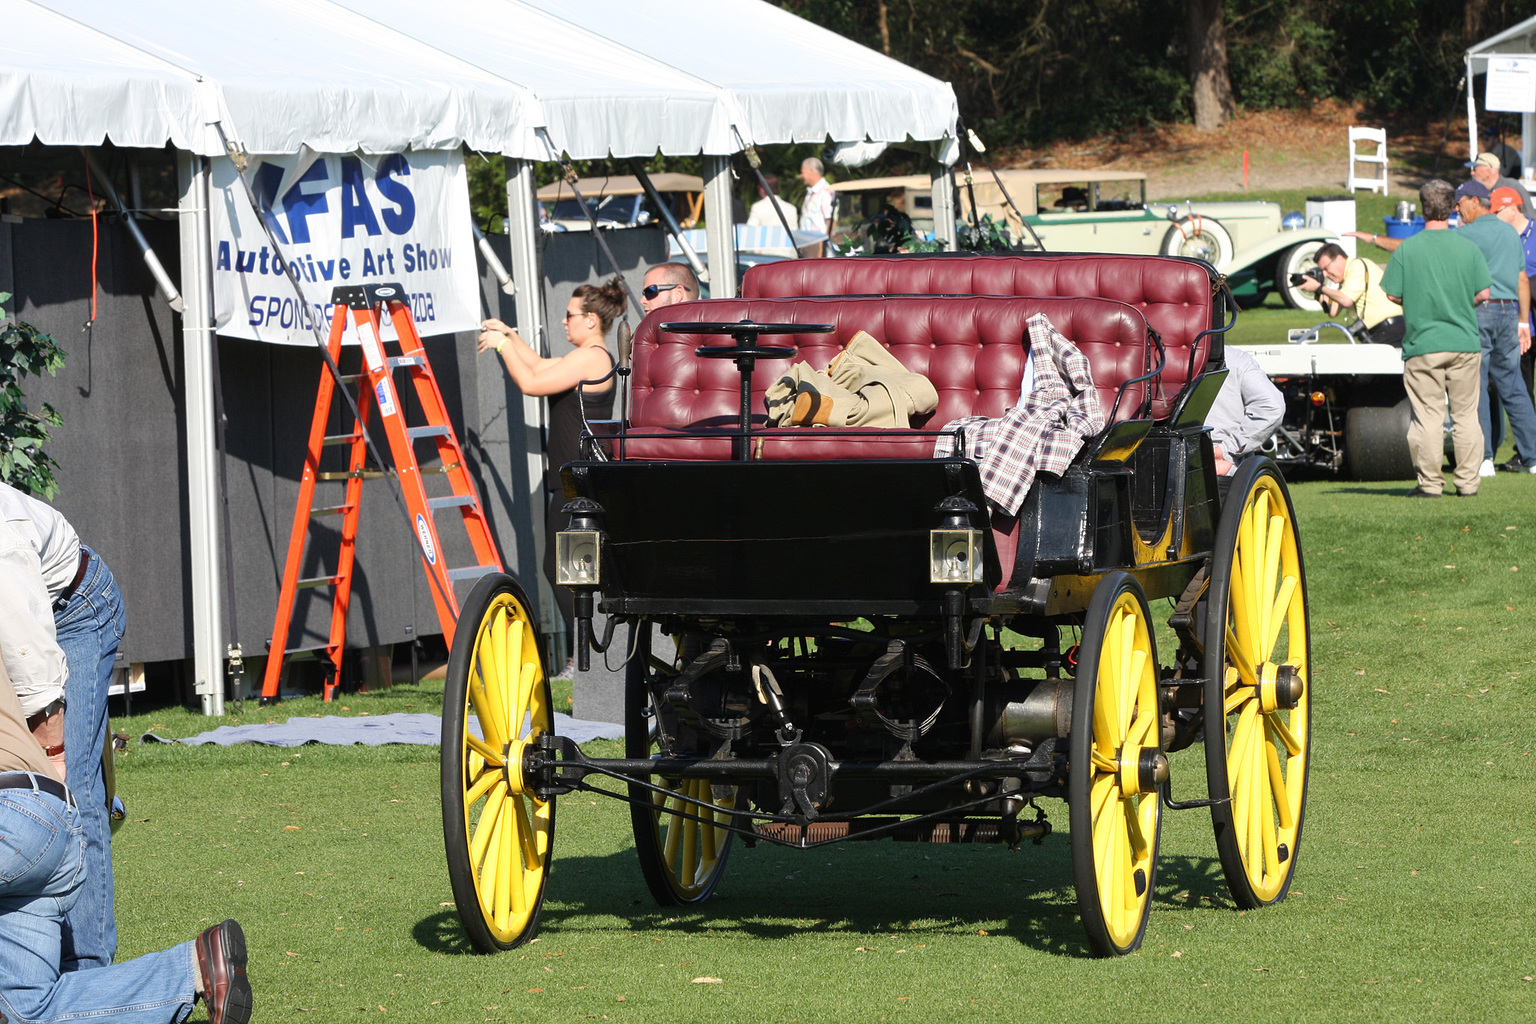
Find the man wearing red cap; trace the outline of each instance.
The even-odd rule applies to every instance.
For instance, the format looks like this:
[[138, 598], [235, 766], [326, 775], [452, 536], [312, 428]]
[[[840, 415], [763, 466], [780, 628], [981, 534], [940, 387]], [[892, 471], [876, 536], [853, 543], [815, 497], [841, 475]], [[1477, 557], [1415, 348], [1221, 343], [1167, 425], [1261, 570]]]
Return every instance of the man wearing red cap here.
[[1531, 345], [1530, 293], [1524, 253], [1518, 233], [1510, 225], [1491, 215], [1491, 197], [1480, 181], [1463, 182], [1456, 194], [1462, 225], [1457, 233], [1473, 241], [1483, 253], [1493, 282], [1490, 300], [1476, 310], [1481, 350], [1479, 417], [1484, 443], [1479, 473], [1486, 478], [1495, 474], [1496, 439], [1490, 388], [1507, 413], [1517, 446], [1530, 460], [1529, 470], [1536, 473], [1536, 408], [1519, 378], [1519, 354]]
[[[1492, 209], [1496, 216], [1515, 229], [1520, 235], [1525, 255], [1527, 277], [1536, 276], [1536, 222], [1527, 218], [1523, 212], [1520, 197], [1513, 188], [1496, 188], [1492, 194]], [[1522, 353], [1520, 359], [1520, 375], [1527, 393], [1536, 396], [1536, 390], [1533, 386], [1533, 365], [1536, 361], [1536, 351], [1527, 338], [1522, 340]], [[1525, 471], [1525, 453], [1517, 451], [1515, 457], [1498, 468], [1508, 471]], [[1532, 320], [1536, 323], [1536, 309], [1532, 310]]]

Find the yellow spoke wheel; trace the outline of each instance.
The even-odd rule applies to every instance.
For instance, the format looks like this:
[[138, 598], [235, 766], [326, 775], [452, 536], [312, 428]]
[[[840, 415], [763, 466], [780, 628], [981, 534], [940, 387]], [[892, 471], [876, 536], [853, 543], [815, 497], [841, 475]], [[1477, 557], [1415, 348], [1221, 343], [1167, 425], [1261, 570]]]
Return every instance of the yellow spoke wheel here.
[[1246, 462], [1235, 479], [1218, 526], [1212, 557], [1205, 625], [1205, 736], [1209, 795], [1214, 799], [1213, 818], [1221, 863], [1236, 904], [1243, 908], [1256, 908], [1285, 898], [1294, 873], [1304, 816], [1310, 754], [1310, 651], [1305, 576], [1294, 513], [1284, 481], [1274, 464], [1263, 458]]
[[1139, 583], [1125, 572], [1108, 574], [1096, 587], [1084, 623], [1073, 701], [1068, 790], [1073, 867], [1079, 911], [1093, 951], [1100, 956], [1122, 955], [1136, 949], [1143, 939], [1153, 895], [1163, 810], [1155, 788], [1167, 767], [1160, 748], [1158, 665], [1146, 601]]
[[481, 578], [462, 604], [447, 668], [442, 721], [441, 784], [445, 843], [450, 879], [459, 916], [476, 950], [489, 953], [513, 948], [529, 940], [536, 930], [550, 860], [556, 807], [553, 799], [539, 800], [523, 776], [523, 754], [538, 735], [553, 732], [552, 702], [538, 647], [538, 632], [527, 596], [513, 579], [500, 573]]
[[[681, 906], [700, 902], [712, 895], [724, 872], [734, 833], [720, 826], [730, 823], [738, 795], [737, 787], [713, 786], [708, 779], [670, 779], [653, 777], [649, 781], [670, 791], [662, 794], [637, 786], [630, 786], [632, 828], [643, 877], [654, 898], [663, 906]], [[631, 758], [653, 757], [660, 751], [652, 726], [657, 720], [652, 686], [660, 681], [653, 676], [649, 659], [651, 623], [641, 622], [634, 627], [640, 634], [626, 673], [626, 755]], [[706, 753], [686, 748], [697, 745], [689, 730], [679, 733], [669, 712], [664, 719], [683, 747], [675, 752], [683, 756]]]

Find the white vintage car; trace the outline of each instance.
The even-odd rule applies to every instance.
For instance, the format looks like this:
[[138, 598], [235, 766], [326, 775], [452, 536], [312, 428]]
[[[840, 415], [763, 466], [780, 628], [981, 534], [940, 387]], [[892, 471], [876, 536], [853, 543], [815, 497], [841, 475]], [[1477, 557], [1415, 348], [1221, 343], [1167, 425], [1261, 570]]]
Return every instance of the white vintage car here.
[[[1292, 308], [1319, 309], [1308, 294], [1290, 283], [1290, 276], [1314, 266], [1316, 248], [1339, 237], [1326, 229], [1283, 226], [1280, 204], [1264, 201], [1147, 203], [1144, 172], [1113, 169], [1090, 170], [1000, 170], [1001, 189], [989, 174], [976, 174], [972, 185], [958, 184], [957, 208], [959, 220], [990, 214], [995, 222], [1007, 224], [1011, 238], [1024, 248], [1061, 252], [1116, 252], [1176, 255], [1203, 258], [1226, 276], [1240, 305], [1256, 305], [1271, 291], [1278, 291]], [[931, 237], [933, 226], [931, 183], [925, 174], [837, 182], [831, 187], [839, 194], [838, 233], [855, 233], [859, 224], [879, 214], [886, 205], [909, 216], [918, 235]]]

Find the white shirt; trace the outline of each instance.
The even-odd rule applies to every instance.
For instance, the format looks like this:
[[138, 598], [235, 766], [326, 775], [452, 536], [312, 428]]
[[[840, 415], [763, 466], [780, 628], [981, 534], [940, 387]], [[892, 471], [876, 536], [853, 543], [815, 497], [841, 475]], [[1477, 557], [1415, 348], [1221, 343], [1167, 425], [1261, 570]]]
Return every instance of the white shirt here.
[[779, 196], [764, 196], [751, 205], [746, 223], [748, 226], [763, 227], [783, 227], [774, 208], [775, 202], [784, 215], [784, 222], [792, 226], [796, 225], [798, 214], [793, 204]]
[[58, 644], [52, 602], [71, 584], [79, 568], [80, 546], [78, 535], [62, 515], [50, 506], [28, 496], [7, 484], [0, 483], [0, 655], [25, 713], [29, 717], [62, 695], [68, 669]]
[[1228, 374], [1205, 420], [1211, 430], [1213, 442], [1221, 446], [1229, 459], [1257, 450], [1278, 430], [1285, 411], [1284, 398], [1251, 354], [1236, 346], [1226, 345], [1225, 358]]
[[833, 216], [835, 194], [827, 181], [823, 178], [810, 187], [803, 202], [799, 226], [803, 230], [826, 234], [829, 230], [829, 223]]

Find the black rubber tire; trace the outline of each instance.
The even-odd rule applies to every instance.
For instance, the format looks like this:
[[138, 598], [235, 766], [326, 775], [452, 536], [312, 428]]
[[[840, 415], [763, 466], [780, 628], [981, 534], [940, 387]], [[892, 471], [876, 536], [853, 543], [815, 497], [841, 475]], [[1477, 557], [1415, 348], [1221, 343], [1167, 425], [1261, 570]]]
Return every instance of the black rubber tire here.
[[[1161, 734], [1154, 632], [1141, 585], [1126, 572], [1113, 572], [1095, 587], [1084, 621], [1074, 693], [1069, 746], [1068, 804], [1074, 880], [1080, 917], [1093, 953], [1105, 957], [1124, 955], [1138, 948], [1144, 937], [1154, 897], [1163, 808], [1156, 792], [1127, 793], [1117, 773], [1093, 763], [1096, 739], [1109, 741], [1117, 755], [1127, 747], [1136, 727], [1146, 728], [1152, 745], [1141, 749], [1159, 752]], [[1105, 661], [1113, 674], [1117, 657], [1103, 658], [1106, 651], [1121, 641], [1120, 623], [1132, 621], [1125, 615], [1115, 618], [1117, 606], [1134, 613], [1140, 622], [1140, 638], [1146, 641], [1143, 671], [1135, 681], [1127, 669], [1124, 681], [1138, 687], [1131, 721], [1106, 720], [1095, 714], [1101, 691], [1100, 667]], [[1128, 825], [1131, 820], [1143, 831], [1151, 824], [1147, 856], [1137, 858]], [[1136, 917], [1116, 923], [1109, 921], [1105, 905], [1127, 896], [1121, 907], [1135, 909]], [[1092, 797], [1097, 787], [1102, 787], [1106, 807], [1096, 821]], [[1129, 662], [1130, 648], [1117, 650], [1120, 663]], [[1119, 862], [1129, 852], [1129, 865], [1141, 865], [1127, 872]], [[1103, 850], [1098, 848], [1101, 823], [1108, 840]], [[1115, 683], [1111, 678], [1108, 688], [1113, 695]]]
[[[650, 892], [660, 906], [686, 906], [701, 903], [713, 895], [724, 873], [735, 835], [714, 833], [709, 841], [718, 843], [714, 855], [700, 854], [696, 861], [683, 865], [683, 854], [674, 848], [670, 864], [661, 816], [654, 809], [654, 793], [633, 783], [629, 786], [631, 824], [642, 875]], [[634, 624], [636, 648], [626, 668], [624, 705], [626, 758], [649, 758], [656, 752], [652, 729], [653, 718], [645, 713], [651, 707], [650, 658], [652, 623], [640, 620]], [[707, 826], [680, 817], [665, 827], [687, 829], [695, 845], [704, 842]], [[653, 784], [670, 785], [665, 779], [651, 778]], [[694, 794], [703, 800], [702, 791]]]
[[1229, 232], [1214, 218], [1202, 216], [1186, 216], [1176, 219], [1166, 232], [1159, 248], [1162, 254], [1204, 259], [1214, 267], [1219, 268], [1235, 254], [1235, 245]]
[[1411, 413], [1408, 399], [1404, 399], [1394, 406], [1354, 406], [1346, 411], [1344, 435], [1344, 457], [1346, 471], [1351, 478], [1364, 481], [1377, 481], [1414, 479], [1416, 473], [1406, 437]]
[[[534, 676], [524, 715], [504, 715], [492, 727], [506, 732], [519, 745], [540, 732], [553, 731], [553, 713], [549, 684], [542, 667], [534, 605], [512, 577], [495, 572], [480, 578], [462, 603], [446, 670], [442, 722], [440, 779], [445, 848], [451, 885], [460, 919], [475, 949], [486, 954], [512, 949], [529, 941], [536, 933], [552, 856], [556, 805], [554, 799], [542, 803], [520, 791], [520, 773], [506, 771], [470, 746], [465, 724], [472, 705], [471, 683], [477, 672], [477, 642], [493, 628], [498, 613], [520, 622], [519, 670], [533, 666]], [[477, 867], [470, 848], [480, 832], [481, 819], [494, 798], [504, 812], [509, 801], [524, 801], [521, 815], [502, 815], [517, 830], [528, 830], [534, 849], [542, 836], [544, 847], [533, 869], [524, 865], [520, 878], [526, 910], [508, 913], [509, 924], [502, 928], [495, 923], [496, 879]], [[487, 791], [471, 801], [471, 775], [489, 785]], [[524, 847], [513, 844], [513, 860], [525, 861]], [[509, 742], [501, 744], [502, 764], [508, 762]], [[530, 899], [526, 891], [530, 873], [535, 887]], [[481, 721], [481, 736], [486, 735], [487, 722]], [[498, 835], [493, 829], [485, 846]]]
[[[1205, 610], [1204, 705], [1207, 781], [1220, 863], [1237, 907], [1250, 910], [1285, 899], [1299, 859], [1310, 767], [1312, 665], [1310, 655], [1310, 630], [1302, 549], [1293, 508], [1282, 474], [1271, 460], [1256, 457], [1241, 464], [1218, 524], [1212, 553]], [[1296, 579], [1288, 600], [1283, 631], [1261, 661], [1269, 663], [1283, 641], [1288, 659], [1302, 661], [1303, 700], [1287, 711], [1265, 712], [1257, 688], [1243, 685], [1241, 667], [1261, 677], [1251, 653], [1248, 665], [1238, 666], [1238, 654], [1229, 654], [1226, 634], [1248, 632], [1228, 617], [1234, 598], [1233, 582], [1241, 545], [1245, 570], [1251, 574], [1270, 548], [1249, 531], [1259, 522], [1272, 522], [1280, 514], [1289, 528], [1281, 531], [1272, 579], [1276, 596], [1285, 591], [1285, 561], [1292, 558]], [[1258, 753], [1281, 753], [1271, 723], [1295, 737], [1299, 732], [1301, 751], [1284, 759], [1287, 812], [1293, 821], [1276, 820], [1274, 793], [1278, 761], [1264, 773], [1253, 770]], [[1250, 760], [1242, 781], [1250, 788], [1235, 802], [1229, 772], [1229, 750], [1246, 738]], [[1240, 574], [1237, 595], [1251, 611], [1269, 597], [1255, 597], [1264, 586], [1244, 587]], [[1257, 887], [1249, 872], [1255, 865], [1254, 830], [1260, 834], [1257, 867], [1266, 873]], [[1275, 834], [1274, 860], [1285, 865], [1283, 871], [1269, 870], [1267, 833]], [[1227, 713], [1229, 664], [1234, 671], [1230, 695], [1237, 701]], [[1264, 520], [1258, 502], [1261, 492], [1270, 509]], [[1263, 746], [1253, 745], [1253, 733], [1262, 728], [1258, 737]], [[1242, 723], [1249, 716], [1249, 728], [1245, 734]], [[1298, 624], [1302, 637], [1292, 635]]]
[[1317, 240], [1311, 240], [1292, 247], [1284, 252], [1277, 261], [1274, 279], [1275, 286], [1289, 308], [1313, 312], [1321, 312], [1323, 308], [1315, 293], [1304, 290], [1290, 283], [1290, 276], [1316, 267], [1316, 252], [1325, 243]]

